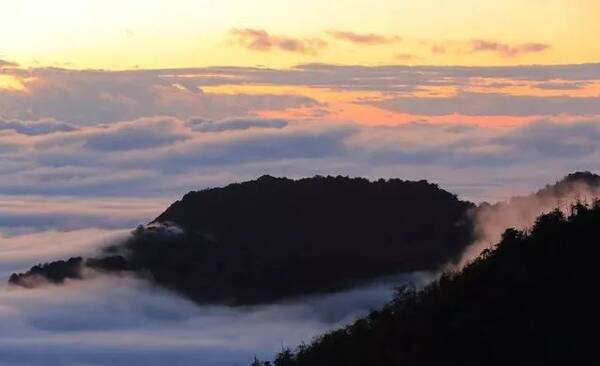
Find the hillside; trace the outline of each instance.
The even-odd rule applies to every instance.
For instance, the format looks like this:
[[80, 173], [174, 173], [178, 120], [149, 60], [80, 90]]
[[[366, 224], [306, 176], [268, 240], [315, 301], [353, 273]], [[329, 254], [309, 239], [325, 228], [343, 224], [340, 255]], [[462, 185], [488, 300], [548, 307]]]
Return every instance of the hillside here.
[[[591, 351], [590, 344], [597, 303], [594, 299], [597, 275], [598, 245], [600, 234], [600, 201], [590, 206], [580, 204], [573, 206], [568, 217], [556, 210], [539, 217], [531, 231], [525, 232], [510, 229], [505, 232], [500, 243], [492, 249], [488, 250], [458, 273], [444, 275], [439, 280], [422, 290], [401, 289], [393, 301], [380, 310], [342, 329], [323, 335], [310, 344], [301, 346], [293, 352], [287, 350], [279, 354], [274, 364], [278, 366], [311, 366], [432, 365], [442, 364], [481, 365], [548, 364], [561, 360], [566, 364], [575, 364]], [[258, 366], [270, 364], [255, 360], [254, 365]]]
[[147, 226], [136, 229], [125, 243], [111, 246], [96, 258], [79, 258], [37, 266], [27, 273], [11, 275], [10, 283], [32, 287], [37, 284], [36, 278], [42, 278], [58, 284], [67, 278], [80, 278], [83, 265], [102, 271], [130, 271], [200, 302], [215, 302], [236, 305], [262, 303], [299, 295], [340, 290], [362, 281], [396, 273], [435, 269], [460, 254], [471, 239], [472, 228], [467, 213], [474, 206], [426, 181], [413, 182], [396, 179], [371, 182], [365, 179], [341, 177], [317, 177], [297, 180], [264, 176], [256, 180], [224, 187], [188, 193]]
[[580, 202], [592, 202], [596, 198], [600, 198], [600, 176], [587, 171], [572, 173], [552, 185], [547, 185], [543, 188], [531, 194], [514, 197], [507, 201], [498, 202], [494, 204], [482, 203], [472, 213], [475, 242], [467, 248], [458, 264], [463, 265], [468, 261], [477, 257], [482, 250], [489, 247], [492, 243], [496, 243], [500, 241], [505, 230], [512, 227], [521, 230], [531, 227], [540, 214], [559, 208], [567, 211], [571, 205]]

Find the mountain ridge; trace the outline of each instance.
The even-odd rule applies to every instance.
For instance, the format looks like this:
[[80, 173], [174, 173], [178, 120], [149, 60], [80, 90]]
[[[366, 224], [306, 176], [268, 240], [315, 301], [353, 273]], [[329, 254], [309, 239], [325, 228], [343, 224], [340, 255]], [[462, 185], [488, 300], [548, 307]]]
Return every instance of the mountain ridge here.
[[[105, 272], [127, 271], [148, 274], [151, 281], [181, 293], [199, 302], [217, 302], [238, 305], [268, 302], [299, 295], [340, 290], [351, 287], [356, 282], [399, 273], [435, 269], [459, 254], [470, 241], [471, 230], [467, 212], [475, 206], [427, 181], [406, 181], [397, 179], [370, 181], [364, 178], [332, 177], [319, 176], [295, 180], [263, 176], [253, 181], [232, 184], [225, 187], [190, 192], [174, 203], [147, 226], [136, 229], [125, 243], [107, 247], [101, 256], [70, 262]], [[61, 272], [51, 263], [46, 266], [37, 266], [28, 274], [44, 276], [45, 272]], [[28, 273], [11, 275], [11, 283], [27, 285]], [[65, 268], [65, 278], [72, 278], [73, 268]], [[53, 274], [51, 281], [60, 284], [63, 279]]]
[[[62, 283], [67, 279], [80, 279], [83, 267], [106, 273], [130, 273], [144, 278], [152, 283], [175, 291], [199, 303], [219, 303], [237, 306], [272, 302], [291, 297], [344, 290], [362, 281], [404, 272], [421, 271], [438, 271], [461, 256], [478, 235], [487, 230], [490, 221], [497, 226], [498, 213], [503, 214], [516, 202], [519, 209], [530, 204], [528, 200], [542, 198], [552, 204], [554, 193], [582, 184], [600, 185], [600, 176], [587, 172], [576, 172], [529, 196], [517, 197], [514, 202], [476, 206], [426, 181], [408, 181], [396, 179], [370, 181], [363, 178], [320, 176], [296, 180], [263, 176], [255, 180], [187, 193], [146, 226], [139, 226], [124, 242], [105, 247], [100, 255], [86, 258], [79, 257], [34, 266], [28, 272], [10, 275], [9, 283], [33, 288], [41, 282]], [[501, 226], [512, 227], [513, 212]], [[526, 215], [532, 215], [536, 210], [527, 210]], [[516, 217], [525, 217], [522, 211]], [[480, 217], [489, 219], [482, 223]]]
[[[285, 349], [275, 357], [274, 366], [325, 366], [416, 365], [454, 364], [469, 365], [552, 364], [558, 361], [565, 364], [579, 364], [592, 357], [591, 337], [597, 306], [593, 289], [596, 285], [598, 249], [596, 244], [600, 233], [600, 200], [589, 204], [578, 203], [571, 206], [569, 216], [557, 209], [538, 217], [534, 226], [526, 232], [513, 229], [506, 230], [500, 242], [483, 253], [459, 272], [448, 272], [421, 291], [410, 288], [400, 288], [394, 299], [383, 307], [345, 327], [321, 335], [308, 344], [299, 345], [295, 350]], [[252, 366], [268, 366], [272, 363], [255, 360]]]

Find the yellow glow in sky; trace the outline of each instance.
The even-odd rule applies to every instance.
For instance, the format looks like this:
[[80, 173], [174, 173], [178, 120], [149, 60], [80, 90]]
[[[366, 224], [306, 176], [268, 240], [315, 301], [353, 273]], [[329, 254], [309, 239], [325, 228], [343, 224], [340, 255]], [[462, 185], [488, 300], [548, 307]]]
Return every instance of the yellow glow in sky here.
[[0, 90], [22, 91], [25, 90], [25, 87], [21, 81], [15, 77], [11, 75], [4, 75], [0, 74]]
[[[308, 0], [296, 1], [262, 0], [245, 1], [237, 0], [52, 0], [20, 0], [3, 2], [0, 14], [0, 58], [17, 62], [26, 66], [58, 66], [74, 68], [105, 68], [112, 69], [227, 65], [284, 67], [306, 62], [318, 62], [342, 64], [452, 64], [481, 65], [582, 63], [600, 61], [600, 47], [597, 38], [600, 33], [600, 0], [379, 0], [352, 0], [338, 1]], [[267, 52], [246, 49], [232, 38], [231, 29], [264, 29], [272, 35], [297, 39], [318, 38], [329, 44], [316, 54], [302, 54], [275, 49]], [[519, 54], [509, 57], [493, 51], [469, 52], [469, 42], [474, 39], [488, 40], [516, 47], [521, 44], [538, 43], [550, 45], [546, 51]], [[330, 32], [336, 30], [401, 37], [403, 41], [391, 44], [361, 45], [333, 38]], [[432, 47], [446, 51], [432, 53]]]

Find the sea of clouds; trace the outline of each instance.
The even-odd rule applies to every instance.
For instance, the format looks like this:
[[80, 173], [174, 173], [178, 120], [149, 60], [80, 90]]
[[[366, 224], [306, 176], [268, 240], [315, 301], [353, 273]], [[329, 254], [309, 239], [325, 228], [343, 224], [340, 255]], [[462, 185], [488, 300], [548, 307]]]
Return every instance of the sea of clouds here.
[[158, 214], [166, 206], [162, 201], [74, 199], [59, 197], [43, 200], [36, 197], [2, 198], [4, 213], [0, 220], [0, 365], [163, 365], [170, 362], [179, 365], [248, 365], [255, 355], [268, 359], [284, 347], [294, 347], [326, 331], [348, 323], [391, 299], [396, 287], [403, 284], [421, 285], [430, 281], [430, 275], [425, 273], [406, 274], [361, 285], [345, 292], [300, 298], [274, 304], [248, 307], [200, 306], [178, 295], [134, 277], [91, 274], [83, 280], [69, 281], [63, 285], [48, 285], [33, 289], [8, 286], [6, 281], [11, 272], [24, 270], [37, 263], [96, 253], [103, 247], [127, 238], [135, 224], [147, 222]]
[[[493, 201], [532, 191], [575, 170], [600, 170], [600, 99], [593, 95], [575, 97], [564, 93], [600, 83], [600, 64], [549, 66], [489, 67], [438, 67], [301, 65], [287, 70], [252, 68], [215, 68], [172, 70], [138, 70], [117, 72], [90, 70], [29, 69], [0, 61], [0, 72], [23, 82], [27, 90], [0, 89], [0, 309], [0, 365], [167, 365], [246, 365], [255, 354], [267, 359], [284, 346], [292, 347], [382, 305], [400, 283], [424, 284], [434, 275], [410, 274], [361, 286], [350, 291], [249, 308], [200, 306], [134, 278], [96, 276], [87, 280], [29, 290], [6, 287], [4, 281], [12, 272], [25, 270], [38, 263], [93, 253], [99, 248], [127, 235], [136, 225], [147, 223], [187, 191], [255, 178], [263, 174], [293, 177], [335, 174], [379, 178], [428, 179], [466, 199]], [[409, 120], [394, 125], [346, 120], [336, 117], [335, 107], [311, 94], [278, 93], [210, 92], [211, 87], [233, 84], [325, 89], [339, 93], [378, 92], [378, 97], [358, 97], [349, 104], [409, 115]], [[505, 226], [530, 226], [538, 213], [552, 209], [553, 201], [489, 207], [476, 217], [480, 236], [465, 258], [466, 262], [497, 241]], [[526, 85], [537, 95], [503, 95], [501, 85]], [[512, 126], [486, 125], [495, 116], [511, 116], [522, 122]], [[431, 87], [452, 87], [457, 93], [448, 96], [423, 95]], [[554, 93], [552, 97], [540, 96], [540, 90]]]
[[268, 359], [284, 347], [294, 347], [326, 331], [342, 325], [379, 307], [392, 297], [396, 286], [403, 284], [424, 284], [431, 278], [426, 274], [411, 274], [363, 285], [346, 292], [301, 298], [281, 303], [253, 307], [199, 306], [177, 295], [130, 277], [99, 276], [58, 286], [51, 285], [30, 289], [0, 286], [0, 365], [128, 365], [132, 364], [163, 365], [167, 363], [182, 365], [248, 365], [255, 355]]

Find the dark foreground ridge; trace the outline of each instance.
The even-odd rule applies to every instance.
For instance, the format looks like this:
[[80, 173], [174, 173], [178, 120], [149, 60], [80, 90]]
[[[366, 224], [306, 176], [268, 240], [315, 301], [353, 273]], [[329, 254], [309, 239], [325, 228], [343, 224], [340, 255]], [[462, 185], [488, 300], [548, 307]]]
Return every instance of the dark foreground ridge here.
[[[522, 232], [512, 229], [506, 231], [501, 242], [494, 249], [486, 251], [460, 273], [444, 275], [441, 279], [420, 291], [401, 289], [393, 300], [380, 311], [375, 311], [345, 328], [323, 335], [310, 344], [301, 346], [294, 351], [285, 350], [277, 356], [274, 366], [306, 366], [439, 365], [533, 365], [554, 364], [557, 360], [563, 364], [579, 364], [595, 350], [591, 344], [597, 319], [597, 279], [598, 247], [600, 236], [600, 201], [590, 205], [576, 204], [568, 218], [559, 210], [540, 216], [530, 232]], [[253, 366], [264, 366], [272, 363], [255, 360]]]
[[380, 180], [372, 182], [362, 178], [332, 177], [317, 177], [297, 180], [264, 176], [256, 180], [220, 188], [188, 193], [147, 226], [136, 229], [125, 243], [114, 245], [95, 258], [76, 258], [33, 267], [28, 273], [11, 275], [10, 282], [17, 285], [36, 286], [40, 280], [61, 283], [68, 278], [80, 278], [82, 266], [109, 272], [132, 271], [160, 285], [181, 293], [198, 302], [217, 302], [235, 305], [261, 303], [299, 295], [340, 290], [362, 281], [381, 276], [411, 271], [436, 269], [460, 253], [471, 240], [472, 229], [467, 213], [475, 205], [460, 200], [454, 195], [426, 181]]

